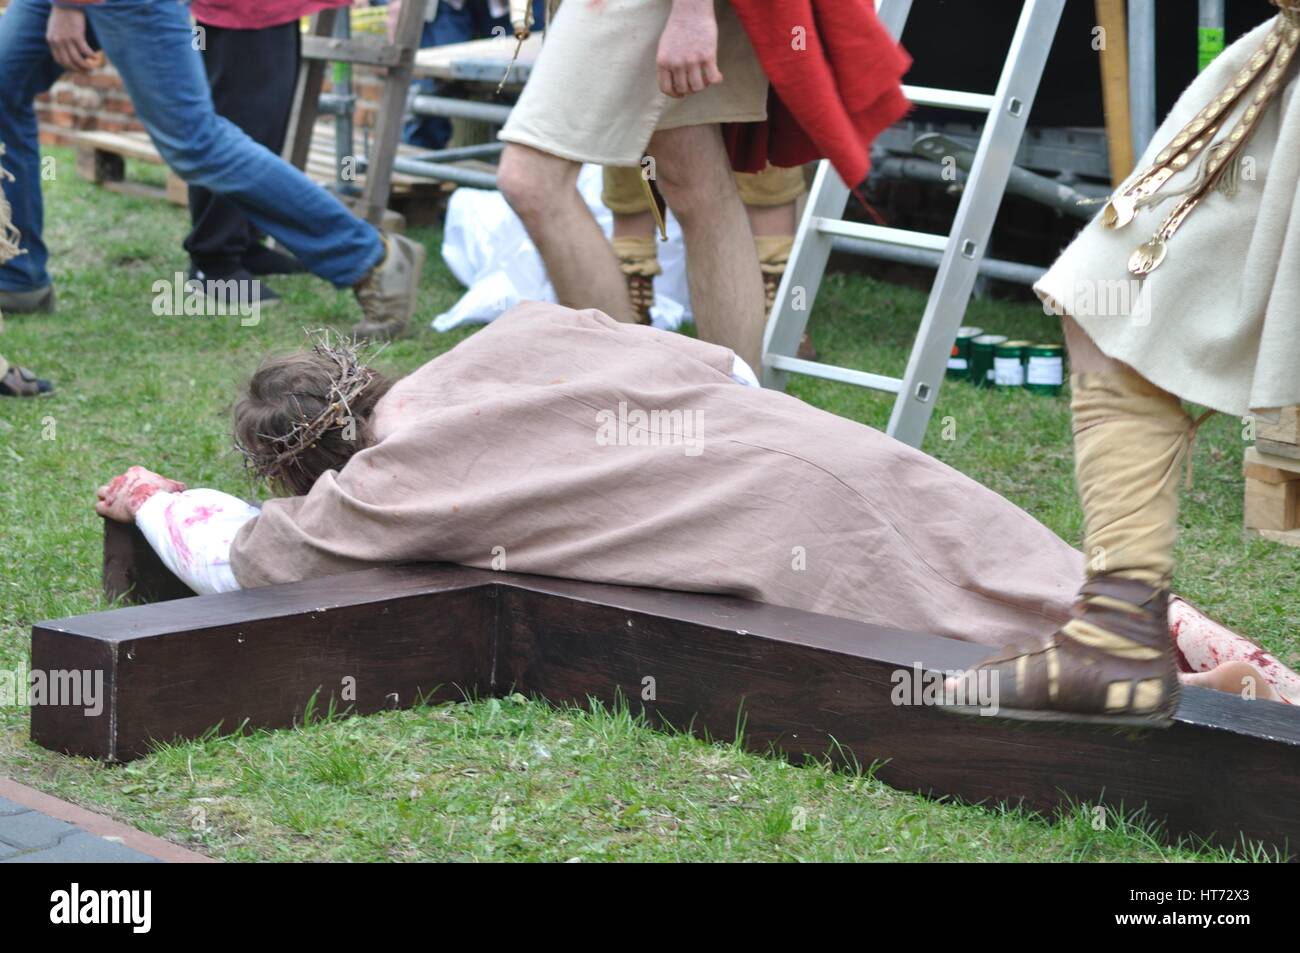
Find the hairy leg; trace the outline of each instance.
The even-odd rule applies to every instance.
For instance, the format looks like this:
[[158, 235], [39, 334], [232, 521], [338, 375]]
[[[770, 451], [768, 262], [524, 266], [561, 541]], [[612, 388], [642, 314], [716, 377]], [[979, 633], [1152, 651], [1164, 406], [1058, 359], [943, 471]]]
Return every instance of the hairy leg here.
[[508, 143], [503, 151], [498, 172], [499, 187], [512, 208], [519, 215], [543, 259], [560, 303], [571, 308], [596, 308], [623, 322], [637, 320], [614, 252], [576, 188], [580, 164], [520, 144]]
[[656, 160], [657, 184], [682, 227], [688, 261], [688, 277], [696, 323], [702, 339], [731, 348], [756, 370], [760, 368], [765, 315], [763, 284], [746, 210], [740, 200], [719, 127], [714, 125], [662, 130], [652, 137], [649, 152]]

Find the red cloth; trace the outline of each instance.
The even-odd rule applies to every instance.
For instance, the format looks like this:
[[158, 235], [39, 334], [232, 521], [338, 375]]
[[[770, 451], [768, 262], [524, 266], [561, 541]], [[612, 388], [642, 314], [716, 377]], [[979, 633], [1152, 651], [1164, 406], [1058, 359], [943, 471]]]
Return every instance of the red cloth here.
[[326, 9], [351, 5], [351, 0], [191, 0], [191, 11], [196, 21], [202, 24], [229, 29], [260, 29], [281, 25]]
[[912, 106], [901, 91], [901, 80], [912, 60], [878, 20], [872, 0], [731, 0], [770, 82], [767, 121], [762, 123], [729, 124], [723, 131], [735, 171], [760, 172], [768, 162], [777, 166], [795, 166], [823, 158], [828, 158], [850, 188], [859, 185], [868, 174], [870, 144], [880, 132], [903, 117]]

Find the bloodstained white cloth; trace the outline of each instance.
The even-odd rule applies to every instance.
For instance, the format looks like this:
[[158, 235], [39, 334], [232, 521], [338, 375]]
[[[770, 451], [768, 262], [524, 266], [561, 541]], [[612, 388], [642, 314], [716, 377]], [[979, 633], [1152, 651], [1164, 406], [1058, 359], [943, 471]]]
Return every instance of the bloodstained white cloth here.
[[181, 493], [157, 492], [140, 507], [136, 515], [136, 524], [168, 569], [197, 593], [204, 594], [232, 591], [240, 588], [230, 568], [229, 553], [234, 535], [243, 524], [257, 515], [257, 508], [235, 497], [210, 489], [192, 489]]

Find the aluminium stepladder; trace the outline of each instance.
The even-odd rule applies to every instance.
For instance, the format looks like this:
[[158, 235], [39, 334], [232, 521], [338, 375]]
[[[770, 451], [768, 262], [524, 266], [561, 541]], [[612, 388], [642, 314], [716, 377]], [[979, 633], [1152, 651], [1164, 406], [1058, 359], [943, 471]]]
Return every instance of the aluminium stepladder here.
[[[966, 309], [1066, 0], [1025, 0], [996, 89], [992, 95], [909, 86], [903, 88], [912, 103], [988, 114], [949, 234], [944, 236], [842, 220], [851, 191], [827, 161], [820, 162], [798, 230], [788, 265], [767, 322], [763, 347], [763, 384], [783, 389], [788, 373], [804, 374], [897, 394], [886, 432], [901, 441], [919, 448], [926, 431], [955, 337]], [[832, 249], [837, 241], [871, 240], [942, 252], [942, 258], [902, 379], [800, 359], [795, 357]], [[893, 36], [901, 37], [913, 0], [876, 0], [880, 20]]]

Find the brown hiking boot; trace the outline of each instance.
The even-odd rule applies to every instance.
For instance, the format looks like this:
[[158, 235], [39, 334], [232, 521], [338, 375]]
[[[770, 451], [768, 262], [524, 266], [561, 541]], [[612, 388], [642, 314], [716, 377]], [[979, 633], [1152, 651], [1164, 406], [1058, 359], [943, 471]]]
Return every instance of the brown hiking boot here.
[[382, 233], [386, 255], [353, 290], [365, 318], [353, 328], [353, 334], [358, 340], [389, 339], [401, 333], [408, 325], [416, 307], [420, 277], [427, 250], [420, 244], [397, 234]]
[[1122, 724], [1156, 727], [1169, 727], [1178, 704], [1180, 687], [1168, 626], [1169, 590], [1115, 575], [1099, 574], [1082, 584], [1070, 621], [1036, 645], [1020, 645], [985, 661], [966, 674], [968, 693], [982, 671], [994, 704], [983, 709], [959, 703], [957, 710], [974, 711], [1020, 720]]

